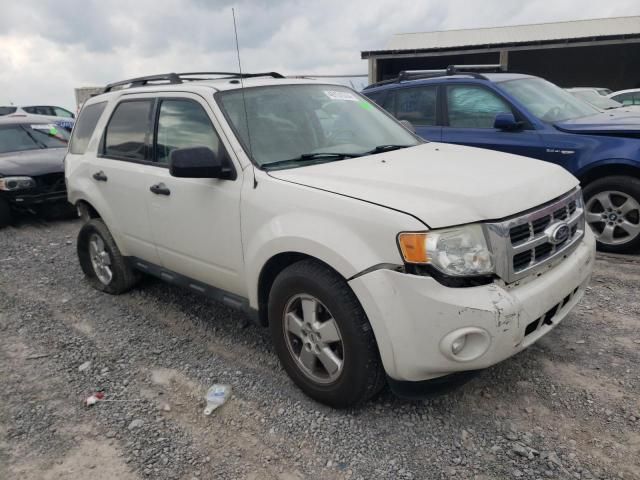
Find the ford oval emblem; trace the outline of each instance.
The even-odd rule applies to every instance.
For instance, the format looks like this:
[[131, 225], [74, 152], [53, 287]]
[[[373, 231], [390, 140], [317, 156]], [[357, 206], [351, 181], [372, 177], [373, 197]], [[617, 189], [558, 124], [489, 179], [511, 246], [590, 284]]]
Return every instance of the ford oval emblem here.
[[560, 222], [550, 226], [547, 230], [548, 239], [550, 243], [556, 245], [560, 244], [564, 242], [569, 238], [570, 234], [570, 228], [568, 224], [564, 222]]

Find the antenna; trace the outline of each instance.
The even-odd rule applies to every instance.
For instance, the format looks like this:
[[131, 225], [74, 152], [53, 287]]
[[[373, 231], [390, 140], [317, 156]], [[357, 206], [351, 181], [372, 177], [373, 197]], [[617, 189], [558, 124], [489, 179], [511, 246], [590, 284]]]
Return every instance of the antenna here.
[[[234, 27], [235, 41], [237, 54], [239, 73], [240, 73], [239, 77], [241, 88], [241, 92], [244, 111], [245, 115], [245, 119], [247, 132], [249, 152], [250, 156], [253, 157], [252, 150], [251, 139], [248, 116], [246, 101], [244, 91], [244, 85], [243, 78], [240, 55], [238, 37], [236, 23], [235, 10], [236, 9], [232, 8], [233, 23]], [[254, 174], [254, 189], [257, 184], [255, 177], [255, 171]]]

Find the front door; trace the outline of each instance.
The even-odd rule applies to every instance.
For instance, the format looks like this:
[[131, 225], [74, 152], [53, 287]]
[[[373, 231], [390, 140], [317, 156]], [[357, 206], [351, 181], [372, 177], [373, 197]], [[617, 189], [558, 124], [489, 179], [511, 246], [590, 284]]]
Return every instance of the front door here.
[[442, 130], [442, 142], [451, 143], [496, 150], [545, 160], [546, 152], [538, 132], [525, 124], [521, 129], [514, 131], [505, 131], [494, 128], [495, 117], [499, 113], [513, 113], [517, 120], [520, 116], [510, 105], [507, 101], [489, 89], [480, 85], [464, 84], [451, 84], [446, 87], [446, 104], [445, 125]]
[[156, 131], [155, 156], [156, 168], [153, 177], [148, 178], [145, 186], [150, 220], [157, 250], [163, 267], [212, 286], [244, 296], [246, 292], [242, 282], [243, 262], [240, 225], [240, 197], [243, 172], [236, 164], [237, 179], [233, 180], [171, 177], [168, 169], [170, 154], [173, 149], [200, 146], [206, 146], [219, 156], [229, 158], [227, 149], [218, 133], [220, 130], [209, 105], [198, 95], [181, 93], [179, 98], [167, 94], [159, 96]]

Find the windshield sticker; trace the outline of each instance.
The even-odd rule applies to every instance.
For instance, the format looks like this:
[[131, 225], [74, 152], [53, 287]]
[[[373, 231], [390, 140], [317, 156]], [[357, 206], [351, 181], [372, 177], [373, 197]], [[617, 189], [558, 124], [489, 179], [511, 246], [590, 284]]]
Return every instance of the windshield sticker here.
[[33, 124], [29, 126], [31, 127], [30, 128], [34, 130], [43, 130], [47, 131], [56, 130], [56, 134], [57, 133], [56, 126], [53, 124]]
[[325, 95], [331, 99], [331, 100], [354, 101], [358, 102], [360, 100], [356, 96], [349, 92], [335, 91], [330, 90], [328, 91], [324, 91]]
[[374, 108], [373, 107], [369, 102], [363, 101], [359, 101], [358, 104], [360, 107], [366, 110], [370, 110]]

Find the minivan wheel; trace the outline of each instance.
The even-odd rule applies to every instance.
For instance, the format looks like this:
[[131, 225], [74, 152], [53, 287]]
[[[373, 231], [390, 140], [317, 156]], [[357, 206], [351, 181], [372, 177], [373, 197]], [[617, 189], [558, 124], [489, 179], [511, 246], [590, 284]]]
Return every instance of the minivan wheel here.
[[269, 324], [274, 345], [282, 365], [294, 382], [309, 396], [323, 403], [338, 408], [343, 408], [363, 403], [378, 393], [385, 384], [385, 376], [373, 332], [364, 311], [353, 292], [343, 278], [325, 265], [312, 260], [303, 260], [284, 269], [273, 283], [269, 298]]
[[9, 204], [4, 200], [0, 199], [0, 228], [7, 226], [11, 223], [12, 218], [11, 211]]
[[139, 274], [129, 267], [120, 252], [106, 225], [99, 219], [92, 219], [81, 228], [77, 242], [77, 251], [81, 267], [90, 284], [98, 290], [111, 294], [117, 294], [124, 293], [135, 285], [139, 278]]
[[590, 226], [596, 237], [598, 250], [615, 253], [632, 253], [640, 251], [640, 180], [632, 177], [615, 176], [602, 178], [587, 185], [584, 189], [586, 222]]

